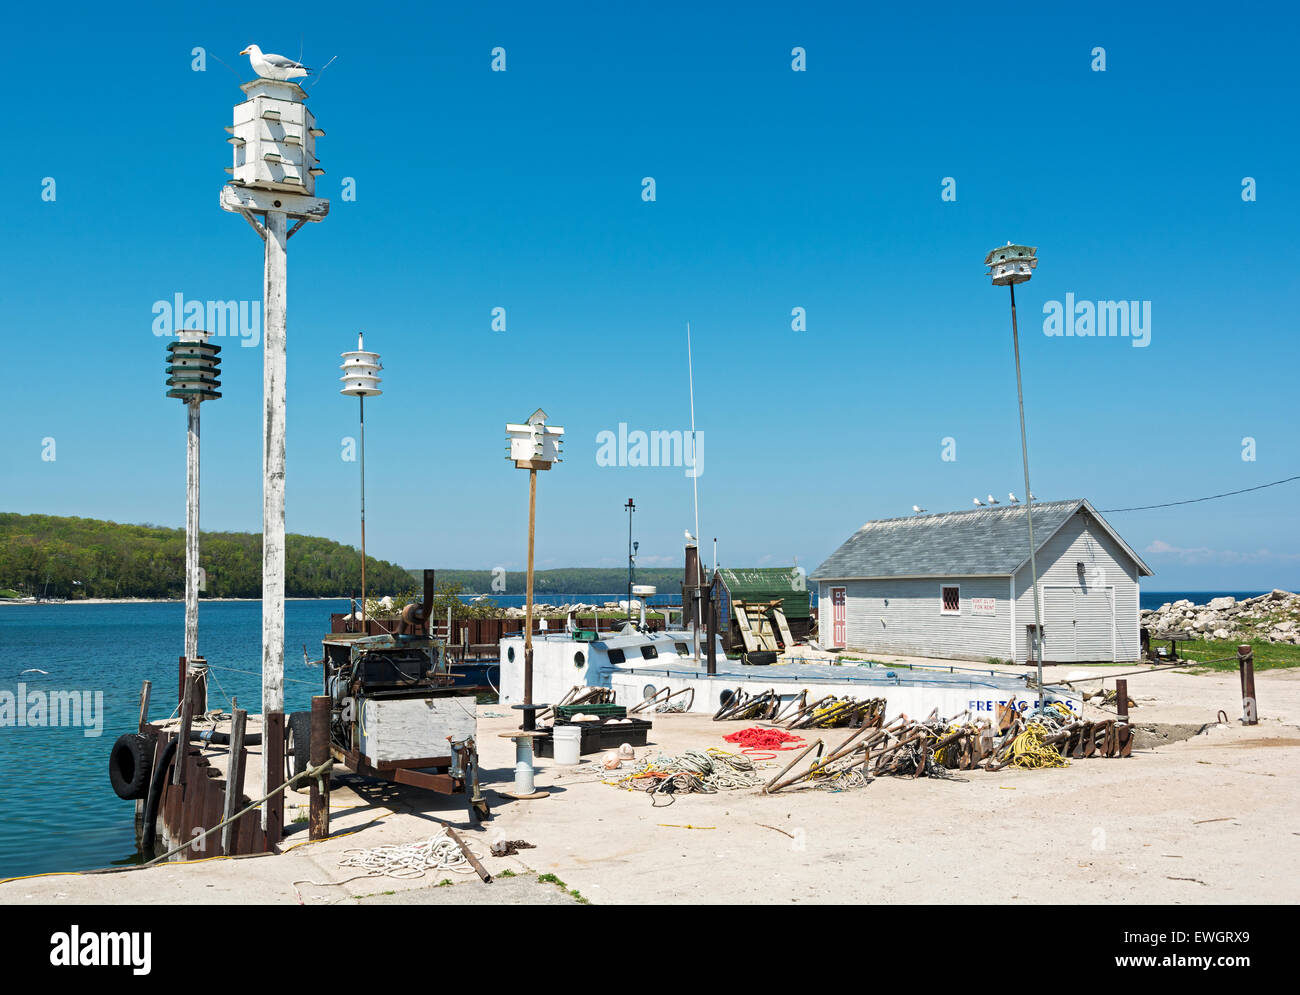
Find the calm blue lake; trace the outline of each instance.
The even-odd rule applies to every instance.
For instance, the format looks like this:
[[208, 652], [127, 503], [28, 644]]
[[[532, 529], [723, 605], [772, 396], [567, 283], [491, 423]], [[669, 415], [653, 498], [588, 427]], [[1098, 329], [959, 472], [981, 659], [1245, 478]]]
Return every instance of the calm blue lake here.
[[[153, 680], [151, 719], [164, 719], [177, 707], [178, 659], [183, 650], [183, 605], [179, 603], [0, 606], [0, 694], [17, 695], [21, 682], [28, 692], [89, 692], [102, 700], [102, 732], [85, 726], [90, 713], [81, 715], [83, 728], [0, 725], [0, 878], [47, 871], [86, 869], [130, 861], [135, 855], [134, 804], [114, 795], [107, 774], [108, 753], [117, 736], [136, 729], [142, 680]], [[250, 712], [260, 712], [260, 602], [216, 602], [201, 605], [199, 646], [213, 670], [209, 706], [229, 709], [229, 695]], [[332, 612], [347, 611], [347, 600], [287, 601], [285, 711], [309, 708], [311, 694], [320, 693], [320, 671], [303, 664], [302, 645], [316, 659]], [[49, 672], [21, 674], [32, 667]]]

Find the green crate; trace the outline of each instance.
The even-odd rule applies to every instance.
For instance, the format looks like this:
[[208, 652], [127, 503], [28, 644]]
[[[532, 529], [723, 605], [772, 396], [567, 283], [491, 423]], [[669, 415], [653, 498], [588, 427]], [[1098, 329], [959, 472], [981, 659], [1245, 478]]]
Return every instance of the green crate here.
[[560, 705], [555, 708], [557, 721], [567, 721], [577, 714], [584, 714], [597, 716], [603, 719], [612, 718], [626, 718], [626, 707], [613, 704], [580, 704], [578, 705]]

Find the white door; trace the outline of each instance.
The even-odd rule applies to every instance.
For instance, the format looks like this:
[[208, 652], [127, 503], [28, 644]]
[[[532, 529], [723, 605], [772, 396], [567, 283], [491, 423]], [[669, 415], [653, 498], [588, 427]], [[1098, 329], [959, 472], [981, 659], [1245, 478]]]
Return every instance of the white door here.
[[1114, 591], [1112, 587], [1044, 586], [1043, 591], [1044, 640], [1044, 661], [1057, 663], [1114, 661], [1115, 657]]

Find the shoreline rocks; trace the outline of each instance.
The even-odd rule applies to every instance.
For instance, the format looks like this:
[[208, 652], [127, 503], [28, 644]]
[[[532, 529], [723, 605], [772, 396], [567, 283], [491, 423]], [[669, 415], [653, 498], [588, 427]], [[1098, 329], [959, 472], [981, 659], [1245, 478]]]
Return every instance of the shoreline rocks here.
[[1167, 603], [1156, 609], [1142, 609], [1139, 623], [1154, 635], [1169, 631], [1189, 631], [1199, 638], [1225, 641], [1246, 642], [1253, 640], [1300, 645], [1300, 594], [1275, 589], [1269, 593], [1241, 600], [1231, 597], [1217, 597], [1202, 605], [1197, 605], [1188, 599]]

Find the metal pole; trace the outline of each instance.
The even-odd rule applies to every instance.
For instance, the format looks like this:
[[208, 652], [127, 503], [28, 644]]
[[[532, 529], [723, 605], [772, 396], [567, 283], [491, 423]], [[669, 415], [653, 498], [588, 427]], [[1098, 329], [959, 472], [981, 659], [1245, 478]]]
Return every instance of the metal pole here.
[[362, 634], [368, 634], [366, 619], [366, 582], [365, 578], [366, 562], [365, 503], [365, 497], [364, 394], [358, 396], [360, 408], [360, 473], [361, 479], [360, 490], [361, 558], [361, 596]]
[[[282, 210], [265, 212], [264, 351], [264, 406], [263, 455], [264, 469], [262, 627], [262, 708], [266, 741], [263, 748], [263, 795], [268, 795], [283, 779], [282, 771], [273, 770], [274, 759], [283, 756], [283, 743], [273, 741], [283, 736], [283, 723], [271, 718], [283, 713], [285, 573], [285, 478], [287, 234], [286, 215]], [[275, 809], [282, 811], [282, 801], [277, 805], [267, 801], [261, 807], [263, 829], [270, 834], [278, 829], [271, 814]]]
[[1030, 647], [1036, 659], [1037, 668], [1038, 708], [1043, 706], [1042, 642], [1043, 638], [1036, 567], [1036, 551], [1032, 515], [1032, 492], [1030, 488], [1030, 480], [1023, 398], [1022, 383], [1014, 291], [1014, 284], [1009, 284], [1013, 333], [1013, 347], [1015, 360], [1025, 492], [1025, 505], [1028, 527], [1035, 624], [1035, 639], [1031, 640]]
[[635, 509], [634, 500], [630, 497], [625, 507], [629, 513], [628, 552], [627, 610], [627, 621], [632, 622], [632, 579], [633, 564], [632, 541], [632, 515]]
[[[526, 587], [526, 612], [524, 662], [524, 678], [523, 705], [533, 704], [532, 692], [533, 686], [533, 643], [532, 639], [533, 617], [535, 523], [535, 507], [537, 470], [530, 467], [528, 547]], [[535, 712], [530, 709], [524, 709], [524, 729], [529, 730], [535, 728]]]

